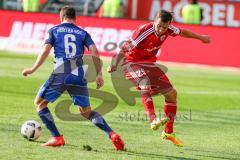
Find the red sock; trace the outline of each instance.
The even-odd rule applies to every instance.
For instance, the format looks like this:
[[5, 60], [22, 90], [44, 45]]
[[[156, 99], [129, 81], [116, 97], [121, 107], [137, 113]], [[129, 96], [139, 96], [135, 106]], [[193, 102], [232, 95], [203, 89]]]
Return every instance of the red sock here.
[[173, 131], [173, 126], [176, 113], [177, 107], [176, 103], [171, 103], [165, 102], [164, 107], [165, 116], [171, 119], [170, 120], [167, 124], [166, 122], [165, 128], [165, 132], [168, 133], [172, 133]]
[[156, 114], [155, 114], [153, 101], [151, 96], [150, 93], [144, 93], [146, 94], [142, 94], [141, 97], [143, 105], [145, 109], [145, 111], [148, 116], [150, 120], [151, 123], [156, 117]]

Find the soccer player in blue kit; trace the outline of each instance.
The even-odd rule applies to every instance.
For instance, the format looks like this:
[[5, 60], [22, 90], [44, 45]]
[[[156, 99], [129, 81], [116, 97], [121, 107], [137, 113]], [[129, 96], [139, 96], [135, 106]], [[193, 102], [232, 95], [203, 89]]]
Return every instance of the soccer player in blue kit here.
[[99, 54], [95, 45], [89, 34], [84, 30], [76, 26], [76, 12], [73, 7], [65, 6], [60, 10], [60, 16], [61, 24], [58, 25], [50, 29], [48, 33], [49, 34], [42, 51], [38, 56], [36, 61], [32, 68], [27, 68], [23, 70], [22, 75], [27, 76], [35, 72], [44, 62], [48, 56], [52, 47], [54, 48], [54, 70], [47, 81], [40, 88], [34, 102], [39, 116], [46, 127], [52, 134], [52, 138], [41, 146], [63, 146], [65, 143], [63, 136], [59, 132], [54, 122], [52, 115], [47, 106], [49, 102], [53, 102], [65, 91], [67, 91], [71, 97], [74, 104], [79, 107], [80, 114], [106, 133], [109, 137], [114, 145], [116, 150], [124, 150], [124, 143], [118, 134], [113, 131], [98, 112], [91, 110], [88, 93], [87, 82], [84, 76], [82, 57], [84, 53], [84, 47], [88, 48], [93, 57], [97, 73], [96, 81], [97, 89], [103, 86], [104, 82], [102, 76], [102, 70], [99, 57]]

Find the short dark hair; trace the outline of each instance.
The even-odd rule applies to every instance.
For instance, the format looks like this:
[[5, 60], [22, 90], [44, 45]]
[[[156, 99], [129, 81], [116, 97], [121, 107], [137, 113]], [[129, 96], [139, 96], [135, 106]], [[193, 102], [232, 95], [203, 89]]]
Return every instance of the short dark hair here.
[[76, 11], [73, 7], [69, 6], [63, 6], [65, 7], [61, 8], [60, 13], [61, 18], [64, 19], [76, 19]]
[[192, 0], [192, 2], [190, 3], [194, 4], [198, 4], [198, 0]]
[[158, 12], [156, 18], [156, 19], [161, 18], [161, 21], [165, 22], [163, 23], [171, 22], [173, 19], [172, 13], [168, 11], [164, 10], [162, 10]]

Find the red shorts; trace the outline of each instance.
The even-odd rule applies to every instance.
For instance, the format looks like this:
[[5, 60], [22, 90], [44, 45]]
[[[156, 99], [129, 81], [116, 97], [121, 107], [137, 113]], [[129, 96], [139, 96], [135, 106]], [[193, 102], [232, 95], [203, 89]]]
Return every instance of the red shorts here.
[[139, 63], [129, 62], [123, 65], [123, 69], [125, 77], [129, 80], [135, 85], [138, 90], [148, 91], [153, 95], [160, 94], [158, 93], [165, 94], [171, 90], [173, 88], [168, 78], [165, 73], [164, 73], [160, 67], [153, 63], [147, 63], [149, 64], [143, 63]]

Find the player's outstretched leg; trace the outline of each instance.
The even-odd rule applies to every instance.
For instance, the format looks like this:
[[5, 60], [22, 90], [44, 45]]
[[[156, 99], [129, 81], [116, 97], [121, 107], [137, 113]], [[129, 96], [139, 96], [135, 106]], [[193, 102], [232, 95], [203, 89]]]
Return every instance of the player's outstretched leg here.
[[41, 145], [44, 146], [50, 146], [52, 147], [63, 146], [65, 143], [63, 136], [61, 135], [60, 134], [56, 126], [53, 118], [52, 115], [47, 106], [48, 102], [46, 100], [37, 97], [35, 101], [35, 105], [37, 109], [39, 117], [40, 117], [42, 121], [45, 125], [47, 129], [51, 132], [52, 136], [52, 138], [47, 142]]
[[91, 107], [84, 107], [86, 108], [81, 108], [79, 109], [82, 116], [83, 116], [89, 120], [96, 126], [100, 129], [104, 131], [109, 137], [114, 145], [116, 150], [124, 150], [124, 143], [120, 136], [112, 130], [104, 119], [98, 112], [94, 111], [91, 110]]
[[142, 91], [141, 96], [142, 104], [143, 104], [145, 111], [149, 118], [150, 122], [155, 121], [153, 120], [157, 117], [156, 116], [154, 108], [153, 100], [151, 94], [149, 92], [145, 92], [143, 93]]
[[177, 91], [174, 89], [172, 89], [168, 94], [164, 95], [165, 97], [165, 101], [164, 108], [165, 116], [170, 119], [169, 120], [166, 124], [165, 126], [165, 130], [163, 131], [161, 136], [162, 136], [163, 139], [169, 140], [175, 144], [177, 146], [183, 146], [183, 144], [180, 140], [175, 137], [177, 136], [173, 133], [173, 129], [174, 121], [177, 109], [177, 102], [176, 104], [177, 96]]
[[156, 117], [155, 111], [154, 110], [154, 106], [152, 97], [150, 93], [151, 92], [143, 92], [142, 90], [141, 95], [142, 103], [145, 109], [145, 111], [149, 118], [151, 124], [150, 125], [151, 129], [154, 130], [160, 129], [159, 128], [160, 126], [164, 126], [168, 121], [169, 119], [166, 117], [160, 119]]

